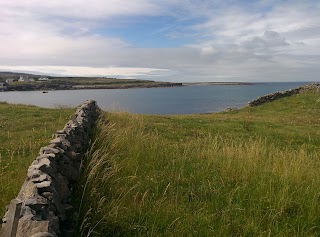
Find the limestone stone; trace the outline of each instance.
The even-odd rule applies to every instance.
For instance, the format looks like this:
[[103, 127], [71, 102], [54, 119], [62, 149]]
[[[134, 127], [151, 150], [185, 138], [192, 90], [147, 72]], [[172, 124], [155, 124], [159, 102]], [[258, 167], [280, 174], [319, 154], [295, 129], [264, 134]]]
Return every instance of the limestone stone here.
[[[64, 153], [64, 150], [58, 146], [59, 145], [52, 143], [54, 144], [51, 144], [47, 145], [47, 148], [51, 148], [55, 149], [59, 151], [60, 152], [54, 154], [57, 156], [59, 156], [59, 155]], [[46, 153], [50, 154], [50, 151], [49, 151]], [[44, 154], [46, 154], [45, 152]]]
[[56, 237], [48, 232], [40, 232], [42, 233], [38, 233], [31, 236], [32, 237]]
[[21, 218], [27, 219], [31, 220], [34, 215], [36, 215], [36, 212], [35, 211], [30, 208], [32, 207], [26, 206], [22, 206], [21, 211], [21, 216], [22, 216]]
[[15, 237], [17, 232], [18, 224], [21, 211], [22, 202], [21, 201], [17, 199], [12, 199], [14, 200], [11, 200], [7, 216], [6, 217], [6, 223], [4, 227], [3, 237]]
[[40, 194], [42, 195], [41, 196], [45, 197], [47, 200], [52, 201], [53, 199], [53, 193], [51, 192], [44, 192]]
[[40, 150], [40, 154], [48, 154], [52, 153], [56, 154], [60, 152], [59, 149], [57, 149], [50, 147], [46, 146], [48, 147], [42, 147]]
[[29, 167], [27, 175], [27, 178], [31, 179], [40, 177], [43, 173], [44, 174], [41, 170], [38, 169], [33, 166], [32, 166], [30, 167]]
[[61, 174], [65, 176], [67, 178], [68, 182], [73, 183], [75, 183], [79, 181], [80, 177], [80, 175], [79, 170], [74, 167], [70, 165], [65, 165], [61, 167]]
[[44, 166], [49, 166], [53, 163], [47, 158], [43, 158], [39, 160], [38, 164], [39, 166], [46, 165]]
[[35, 170], [39, 170], [51, 176], [55, 175], [54, 174], [54, 171], [55, 163], [51, 161], [47, 158], [43, 158], [37, 161], [39, 162], [36, 164], [31, 165], [28, 170], [28, 177], [34, 173], [38, 172]]
[[74, 150], [71, 150], [67, 152], [66, 155], [66, 156], [72, 160], [78, 160], [79, 157], [81, 159], [82, 158], [80, 153], [75, 152]]
[[39, 193], [40, 194], [44, 192], [54, 192], [54, 188], [52, 184], [52, 181], [44, 181], [40, 183], [35, 183], [35, 185]]
[[51, 142], [49, 143], [53, 143], [58, 144], [62, 143], [62, 139], [59, 137], [60, 138], [55, 138], [49, 141]]
[[49, 154], [43, 154], [39, 155], [36, 159], [38, 161], [44, 158], [47, 158], [52, 161], [53, 160], [57, 157], [59, 157], [59, 154], [51, 153], [47, 153]]
[[57, 192], [54, 192], [53, 198], [52, 202], [54, 206], [56, 209], [58, 215], [61, 220], [64, 221], [66, 218], [65, 211], [62, 206], [59, 195]]
[[52, 181], [52, 179], [48, 174], [41, 172], [41, 174], [37, 173], [37, 176], [35, 177], [29, 178], [29, 182], [30, 181], [34, 183], [40, 183], [44, 181]]
[[[25, 200], [25, 206], [34, 206], [38, 205], [36, 206], [43, 205], [48, 205], [48, 203], [49, 203], [47, 199], [41, 196], [37, 196], [39, 195], [32, 197]], [[32, 208], [33, 209], [35, 210], [36, 209]]]
[[23, 202], [24, 202], [29, 199], [32, 198], [36, 197], [38, 194], [37, 189], [34, 183], [26, 181], [23, 185], [17, 197], [17, 198]]
[[63, 161], [63, 164], [71, 164], [72, 162], [68, 156], [64, 155], [60, 157], [60, 161]]
[[59, 233], [59, 220], [54, 219], [52, 220], [39, 221], [33, 220], [20, 220], [16, 237], [24, 237], [33, 236], [37, 234], [44, 233], [48, 233], [55, 237], [59, 236], [55, 233]]
[[[66, 146], [66, 142], [62, 142], [64, 141], [62, 138], [58, 137], [59, 138], [55, 138], [50, 141], [50, 144], [53, 145], [55, 146], [53, 147], [58, 147], [64, 150], [67, 150], [68, 148], [68, 146]], [[50, 145], [49, 147], [51, 147]]]
[[57, 174], [55, 178], [55, 184], [57, 192], [58, 193], [60, 197], [60, 201], [64, 202], [68, 201], [67, 200], [70, 196], [70, 191], [67, 184], [68, 182], [66, 178], [67, 177], [62, 176], [61, 174]]
[[56, 133], [60, 135], [66, 135], [66, 132], [63, 128], [62, 130], [58, 130]]

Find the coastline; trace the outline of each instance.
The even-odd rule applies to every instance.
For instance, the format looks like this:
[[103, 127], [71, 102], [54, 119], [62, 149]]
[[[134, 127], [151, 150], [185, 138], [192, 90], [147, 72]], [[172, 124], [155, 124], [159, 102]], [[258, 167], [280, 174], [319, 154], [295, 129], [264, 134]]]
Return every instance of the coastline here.
[[208, 85], [252, 85], [261, 84], [263, 83], [259, 83], [243, 82], [188, 82], [186, 83], [182, 83], [182, 85], [187, 86], [192, 86], [197, 85], [201, 86]]
[[78, 85], [72, 86], [71, 90], [88, 89], [122, 89], [141, 88], [150, 88], [169, 87], [179, 87], [184, 85], [181, 83], [151, 83], [149, 84], [145, 84], [141, 85], [137, 84], [117, 85]]
[[160, 83], [154, 82], [156, 83], [142, 83], [122, 84], [98, 85], [82, 85], [60, 84], [34, 84], [12, 85], [8, 85], [6, 89], [2, 90], [0, 90], [0, 92], [21, 91], [45, 91], [68, 90], [75, 90], [98, 89], [120, 89], [143, 88], [148, 88], [171, 87], [178, 87], [183, 86], [182, 83], [174, 83], [158, 82]]
[[59, 84], [61, 83], [29, 84], [25, 84], [7, 85], [6, 89], [0, 90], [0, 92], [13, 91], [45, 91], [66, 90], [72, 90], [101, 89], [116, 89], [151, 88], [162, 88], [173, 87], [196, 86], [243, 86], [249, 85], [264, 84], [262, 83], [240, 82], [184, 82], [180, 83], [176, 82], [147, 82], [145, 83], [127, 83], [121, 84], [123, 83], [115, 84], [71, 84], [65, 83]]
[[290, 83], [284, 84], [264, 83], [253, 86], [188, 86], [164, 88], [154, 88], [152, 91], [147, 88], [140, 88], [129, 90], [96, 89], [80, 88], [67, 91], [65, 90], [47, 90], [48, 94], [43, 94], [44, 91], [13, 91], [10, 93], [0, 93], [0, 100], [10, 103], [15, 103], [30, 104], [42, 107], [54, 108], [58, 105], [69, 106], [76, 106], [83, 102], [83, 98], [97, 100], [100, 106], [105, 110], [120, 110], [134, 113], [149, 114], [161, 114], [165, 115], [172, 114], [196, 114], [222, 112], [228, 108], [241, 108], [247, 105], [249, 101], [255, 100], [260, 97], [278, 91], [283, 91], [303, 85], [302, 83]]

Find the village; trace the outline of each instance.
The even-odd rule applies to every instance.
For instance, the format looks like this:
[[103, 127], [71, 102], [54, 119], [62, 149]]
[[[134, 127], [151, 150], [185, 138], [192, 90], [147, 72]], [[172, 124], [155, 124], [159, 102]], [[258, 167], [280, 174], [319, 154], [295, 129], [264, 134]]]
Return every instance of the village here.
[[18, 85], [23, 85], [34, 82], [48, 82], [50, 79], [47, 77], [43, 77], [35, 78], [27, 76], [19, 76], [19, 78], [6, 78], [4, 82], [0, 82], [0, 91], [7, 91], [11, 89], [12, 89], [13, 86]]

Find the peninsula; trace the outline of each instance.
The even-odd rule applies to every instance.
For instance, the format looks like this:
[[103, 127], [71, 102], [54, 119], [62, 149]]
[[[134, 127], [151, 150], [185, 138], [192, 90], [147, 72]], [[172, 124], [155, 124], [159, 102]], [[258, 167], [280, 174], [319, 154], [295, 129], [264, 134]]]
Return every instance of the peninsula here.
[[41, 91], [56, 90], [67, 90], [90, 89], [117, 89], [140, 88], [165, 87], [171, 87], [182, 86], [182, 83], [158, 82], [150, 80], [128, 79], [121, 79], [105, 77], [69, 77], [47, 76], [23, 73], [7, 72], [0, 72], [0, 91], [33, 91], [37, 90]]

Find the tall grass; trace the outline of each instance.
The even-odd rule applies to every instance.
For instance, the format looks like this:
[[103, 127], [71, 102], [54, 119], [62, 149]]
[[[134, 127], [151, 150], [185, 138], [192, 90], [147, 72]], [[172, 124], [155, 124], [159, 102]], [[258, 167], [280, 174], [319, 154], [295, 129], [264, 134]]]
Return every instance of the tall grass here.
[[[268, 116], [269, 104], [262, 108], [249, 109], [238, 113], [229, 113], [214, 115], [176, 116], [146, 116], [121, 113], [106, 113], [102, 115], [97, 126], [96, 139], [88, 153], [79, 198], [80, 213], [79, 236], [318, 236], [320, 232], [320, 176], [320, 156], [318, 144], [319, 140], [315, 135], [319, 133], [319, 121], [313, 121], [313, 130], [306, 125], [307, 134], [291, 134], [294, 130], [287, 129], [286, 122], [292, 119], [291, 113], [274, 119], [272, 128], [267, 130], [257, 126], [258, 120], [263, 128], [271, 126], [259, 116]], [[250, 123], [249, 129], [243, 127], [243, 112]], [[276, 108], [281, 108], [283, 101], [274, 102], [275, 114], [279, 112]], [[297, 143], [286, 140], [296, 137], [304, 142]], [[286, 98], [287, 102], [295, 103], [297, 98]], [[319, 95], [305, 96], [317, 100]], [[221, 130], [216, 128], [217, 123], [225, 128]], [[273, 136], [279, 134], [281, 139]]]

